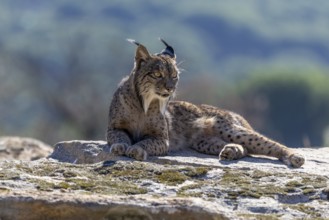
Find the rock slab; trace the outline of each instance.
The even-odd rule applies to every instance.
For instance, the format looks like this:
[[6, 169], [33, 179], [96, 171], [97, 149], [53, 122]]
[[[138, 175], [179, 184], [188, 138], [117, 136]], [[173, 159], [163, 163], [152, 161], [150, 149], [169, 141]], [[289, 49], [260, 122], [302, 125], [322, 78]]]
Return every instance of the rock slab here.
[[295, 149], [300, 153], [306, 156], [307, 160], [303, 167], [296, 169], [288, 168], [279, 161], [270, 158], [248, 157], [241, 160], [229, 162], [220, 162], [217, 157], [202, 154], [192, 151], [177, 152], [164, 157], [150, 157], [146, 162], [134, 161], [125, 157], [109, 157], [109, 147], [104, 141], [70, 141], [57, 144], [49, 158], [30, 162], [22, 161], [2, 161], [0, 167], [0, 219], [316, 219], [329, 219], [329, 193], [329, 148], [310, 149], [312, 148]]
[[3, 160], [27, 160], [25, 161], [35, 160], [46, 157], [47, 156], [53, 151], [53, 148], [49, 145], [41, 141], [31, 138], [20, 137], [12, 136], [3, 136], [5, 137], [0, 137], [0, 161]]

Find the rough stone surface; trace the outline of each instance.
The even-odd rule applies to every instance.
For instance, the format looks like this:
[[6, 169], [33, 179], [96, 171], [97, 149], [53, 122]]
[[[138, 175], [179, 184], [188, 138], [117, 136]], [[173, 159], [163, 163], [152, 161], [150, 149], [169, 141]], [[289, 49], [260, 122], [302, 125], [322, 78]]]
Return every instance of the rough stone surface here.
[[306, 156], [307, 160], [303, 167], [296, 169], [288, 168], [279, 161], [270, 158], [248, 157], [241, 160], [229, 162], [220, 162], [217, 157], [202, 154], [192, 151], [185, 151], [161, 157], [152, 157], [147, 161], [143, 162], [131, 160], [125, 157], [109, 157], [108, 153], [109, 147], [103, 141], [72, 141], [57, 144], [49, 158], [30, 162], [14, 161], [3, 161], [0, 165], [0, 219], [329, 219], [329, 163], [329, 148], [309, 149], [310, 148], [297, 149], [298, 152]]
[[27, 160], [25, 161], [35, 160], [46, 157], [47, 156], [53, 151], [52, 147], [38, 140], [32, 138], [14, 137], [9, 137], [5, 136], [7, 137], [0, 137], [0, 161], [3, 160], [14, 160], [12, 159], [21, 160]]
[[62, 162], [74, 163], [76, 164], [95, 163], [111, 159], [111, 156], [109, 154], [110, 148], [105, 141], [86, 141], [75, 140], [71, 141], [66, 141], [57, 143], [54, 147], [54, 151], [50, 156], [50, 158], [56, 159]]

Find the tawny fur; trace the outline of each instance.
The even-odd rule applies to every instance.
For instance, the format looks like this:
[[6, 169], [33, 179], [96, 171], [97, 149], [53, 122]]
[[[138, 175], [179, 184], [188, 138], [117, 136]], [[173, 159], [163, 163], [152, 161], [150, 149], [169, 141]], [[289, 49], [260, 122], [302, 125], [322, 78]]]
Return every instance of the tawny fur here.
[[111, 148], [111, 154], [124, 155], [140, 160], [145, 160], [149, 156], [165, 155], [170, 151], [180, 150], [188, 147], [203, 153], [217, 155], [223, 160], [232, 160], [241, 158], [251, 154], [265, 155], [278, 158], [286, 164], [295, 167], [300, 167], [306, 161], [302, 155], [296, 154], [293, 150], [254, 131], [247, 121], [238, 114], [207, 105], [195, 105], [191, 103], [179, 101], [171, 101], [177, 85], [179, 74], [175, 58], [162, 54], [150, 55], [144, 45], [138, 45], [136, 52], [134, 68], [129, 76], [123, 79], [113, 97], [110, 108], [107, 135], [107, 140]]

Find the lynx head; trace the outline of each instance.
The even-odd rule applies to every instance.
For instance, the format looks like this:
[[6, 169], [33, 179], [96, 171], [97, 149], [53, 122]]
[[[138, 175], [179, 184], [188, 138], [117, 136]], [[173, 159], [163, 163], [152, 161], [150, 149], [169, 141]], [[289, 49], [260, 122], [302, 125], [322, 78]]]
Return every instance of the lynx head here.
[[133, 71], [132, 70], [134, 84], [136, 91], [140, 99], [145, 113], [147, 113], [148, 109], [150, 105], [153, 101], [158, 101], [160, 110], [163, 115], [164, 113], [169, 99], [173, 96], [176, 89], [177, 84], [179, 75], [179, 71], [176, 65], [176, 57], [173, 48], [164, 41], [160, 39], [167, 47], [161, 53], [155, 54], [150, 54], [145, 46], [133, 40], [128, 40], [131, 42], [136, 44], [137, 46], [135, 57], [135, 63]]

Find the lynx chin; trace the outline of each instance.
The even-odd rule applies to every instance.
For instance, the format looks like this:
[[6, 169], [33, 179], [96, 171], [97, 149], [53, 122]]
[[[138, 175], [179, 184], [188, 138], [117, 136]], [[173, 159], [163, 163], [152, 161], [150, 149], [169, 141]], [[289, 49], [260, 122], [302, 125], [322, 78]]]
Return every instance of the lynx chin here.
[[107, 141], [111, 148], [111, 155], [124, 155], [139, 160], [146, 160], [148, 156], [156, 156], [165, 155], [170, 151], [175, 151], [187, 148], [191, 148], [202, 153], [214, 155], [219, 155], [220, 160], [233, 160], [242, 158], [250, 154], [276, 157], [288, 166], [299, 167], [303, 165], [305, 161], [304, 157], [291, 149], [256, 132], [243, 117], [232, 112], [208, 105], [196, 105], [182, 101], [172, 101], [179, 79], [179, 70], [176, 64], [176, 56], [173, 48], [160, 38], [166, 47], [161, 53], [150, 54], [145, 46], [133, 40], [128, 40], [137, 45], [132, 73], [122, 80], [113, 96], [109, 111], [109, 116], [107, 134]]

